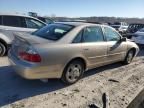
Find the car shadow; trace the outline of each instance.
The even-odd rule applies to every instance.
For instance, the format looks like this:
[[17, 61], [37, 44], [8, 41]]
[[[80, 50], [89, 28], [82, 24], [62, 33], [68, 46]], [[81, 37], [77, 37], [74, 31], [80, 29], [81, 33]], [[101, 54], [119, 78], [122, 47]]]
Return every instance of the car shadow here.
[[65, 86], [65, 85], [58, 80], [54, 79], [50, 80], [48, 83], [44, 83], [39, 80], [27, 80], [22, 78], [14, 73], [12, 68], [10, 67], [12, 66], [6, 66], [4, 67], [0, 67], [0, 107], [17, 101], [20, 100], [30, 97], [31, 97], [42, 94], [47, 93], [61, 89], [67, 86]]
[[[52, 92], [57, 91], [66, 87], [68, 87], [62, 83], [61, 82], [60, 80], [56, 79], [50, 79], [48, 83], [44, 83], [38, 80], [27, 80], [22, 78], [16, 74], [14, 72], [11, 66], [3, 66], [5, 67], [0, 67], [0, 107], [6, 105], [10, 104], [19, 100], [20, 100], [31, 97], [36, 96], [38, 95]], [[115, 63], [113, 64], [112, 64], [104, 66], [94, 69], [90, 70], [86, 72], [85, 73], [83, 78], [99, 73], [104, 72], [102, 71], [113, 69], [122, 66], [124, 66], [120, 63]], [[144, 52], [142, 48], [139, 53], [138, 56], [144, 56]]]
[[[42, 94], [53, 92], [64, 88], [67, 87], [67, 86], [60, 81], [61, 80], [55, 79], [50, 79], [48, 83], [44, 83], [39, 80], [27, 80], [22, 78], [13, 72], [13, 70], [11, 66], [6, 66], [4, 67], [0, 67], [0, 107], [6, 105], [10, 104], [19, 100], [20, 100], [31, 97]], [[103, 70], [107, 70], [119, 67], [120, 66], [122, 66], [122, 64], [118, 63], [113, 64], [109, 65], [94, 69], [90, 70], [86, 72], [85, 73], [83, 78], [99, 73], [105, 71]]]

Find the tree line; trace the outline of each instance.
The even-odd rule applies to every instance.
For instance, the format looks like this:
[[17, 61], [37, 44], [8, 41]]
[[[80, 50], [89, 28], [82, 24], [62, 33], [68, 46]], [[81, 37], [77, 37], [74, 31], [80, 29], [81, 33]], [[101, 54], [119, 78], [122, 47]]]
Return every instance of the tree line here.
[[88, 22], [105, 23], [109, 23], [113, 24], [115, 22], [127, 22], [128, 24], [135, 23], [140, 23], [144, 24], [144, 18], [128, 18], [114, 17], [97, 17], [93, 16], [95, 17], [83, 17], [75, 18], [61, 17], [53, 17], [51, 18], [57, 21], [62, 21], [77, 20], [84, 20]]

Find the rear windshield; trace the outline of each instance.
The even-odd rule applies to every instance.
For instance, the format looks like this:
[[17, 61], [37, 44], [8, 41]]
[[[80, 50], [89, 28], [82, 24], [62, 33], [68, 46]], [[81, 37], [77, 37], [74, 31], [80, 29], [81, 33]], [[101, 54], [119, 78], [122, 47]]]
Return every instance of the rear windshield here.
[[50, 24], [40, 29], [35, 32], [32, 33], [32, 35], [35, 35], [39, 37], [51, 40], [59, 40], [61, 38], [67, 33], [74, 28], [74, 26], [62, 24]]

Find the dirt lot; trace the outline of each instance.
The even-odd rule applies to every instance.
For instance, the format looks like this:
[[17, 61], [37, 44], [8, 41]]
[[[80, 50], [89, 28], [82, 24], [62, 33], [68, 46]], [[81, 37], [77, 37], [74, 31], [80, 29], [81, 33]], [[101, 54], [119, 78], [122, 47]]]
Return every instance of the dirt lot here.
[[60, 107], [69, 108], [98, 108], [96, 107], [105, 108], [126, 108], [128, 105], [139, 92], [143, 89], [144, 89], [144, 48], [141, 48], [141, 50], [139, 54], [131, 64], [126, 66], [119, 63], [114, 63], [116, 64], [109, 65], [95, 69], [89, 71], [84, 74], [84, 78], [79, 81], [79, 82], [75, 84], [70, 86], [66, 86], [58, 80], [56, 79], [49, 80], [49, 82], [47, 83], [42, 83], [41, 81], [37, 80], [26, 80], [16, 75], [11, 67], [8, 62], [7, 57], [0, 58], [0, 107], [7, 108], [62, 108]]

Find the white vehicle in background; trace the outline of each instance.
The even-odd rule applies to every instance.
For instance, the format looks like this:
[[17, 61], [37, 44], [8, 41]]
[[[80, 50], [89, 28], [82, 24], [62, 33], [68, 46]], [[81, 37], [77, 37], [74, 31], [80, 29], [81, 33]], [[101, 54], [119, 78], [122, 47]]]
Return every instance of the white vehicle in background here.
[[116, 22], [112, 25], [110, 26], [112, 27], [118, 31], [118, 32], [122, 34], [125, 33], [128, 27], [128, 24], [124, 22]]
[[0, 13], [0, 56], [4, 56], [7, 52], [12, 41], [14, 39], [13, 32], [25, 32], [30, 33], [36, 31], [36, 30], [41, 28], [47, 25], [45, 24], [47, 23], [45, 23], [41, 21], [36, 18], [24, 15], [16, 14], [6, 13], [8, 14], [4, 13]]
[[144, 28], [141, 29], [135, 33], [133, 34], [132, 39], [134, 41], [138, 44], [140, 44], [144, 45]]

